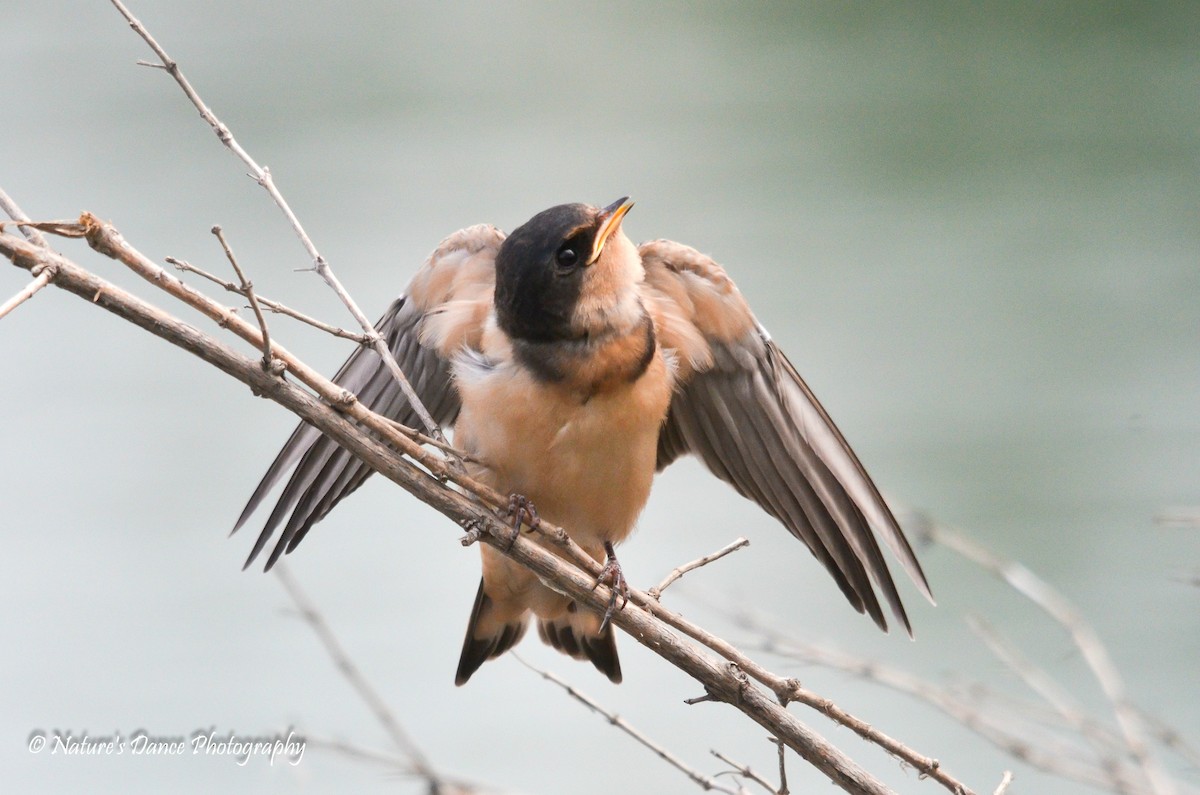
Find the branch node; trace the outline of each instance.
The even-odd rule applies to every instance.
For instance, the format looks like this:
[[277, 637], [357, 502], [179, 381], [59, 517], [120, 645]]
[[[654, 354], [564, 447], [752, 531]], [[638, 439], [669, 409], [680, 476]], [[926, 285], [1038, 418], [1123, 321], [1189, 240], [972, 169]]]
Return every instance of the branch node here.
[[39, 263], [30, 270], [31, 276], [38, 277], [45, 275], [47, 281], [53, 281], [58, 273], [58, 269], [53, 263]]

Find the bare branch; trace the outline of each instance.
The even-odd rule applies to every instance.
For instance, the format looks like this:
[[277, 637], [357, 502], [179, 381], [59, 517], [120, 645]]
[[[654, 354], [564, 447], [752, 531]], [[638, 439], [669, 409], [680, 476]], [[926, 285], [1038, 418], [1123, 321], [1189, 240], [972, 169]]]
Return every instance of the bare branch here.
[[[18, 222], [30, 220], [16, 203], [4, 190], [0, 187], [0, 208], [12, 219]], [[19, 228], [26, 239], [38, 246], [45, 248], [49, 245], [45, 238], [36, 228], [23, 224], [19, 224]]]
[[[292, 411], [360, 460], [461, 525], [480, 527], [480, 540], [494, 547], [585, 608], [603, 613], [610, 595], [608, 588], [594, 588], [596, 574], [576, 568], [557, 554], [523, 536], [512, 537], [510, 528], [485, 506], [421, 471], [397, 451], [407, 448], [446, 467], [413, 442], [394, 432], [386, 422], [351, 399], [328, 405], [284, 379], [265, 374], [256, 360], [246, 358], [210, 337], [85, 270], [59, 254], [32, 246], [16, 236], [0, 234], [0, 253], [27, 270], [40, 264], [53, 264], [59, 271], [54, 284], [196, 355]], [[714, 699], [734, 707], [780, 739], [845, 791], [863, 795], [887, 795], [891, 790], [794, 717], [754, 684], [736, 665], [718, 663], [684, 642], [650, 614], [632, 602], [613, 619], [631, 637], [699, 681]], [[88, 215], [89, 242], [97, 249], [124, 262], [132, 248], [123, 242], [124, 252], [113, 251], [100, 223]], [[212, 303], [150, 263], [190, 303]], [[257, 340], [258, 330], [222, 308], [230, 329]], [[277, 354], [293, 373], [311, 374], [311, 370], [277, 347]], [[322, 395], [339, 395], [336, 386], [314, 374], [311, 379]], [[354, 411], [354, 423], [333, 409], [333, 405], [348, 413]], [[370, 432], [388, 436], [386, 444]]]
[[681, 772], [704, 790], [714, 790], [732, 795], [739, 795], [739, 790], [723, 786], [712, 778], [701, 773], [688, 765], [677, 756], [630, 724], [627, 720], [605, 708], [593, 699], [553, 673], [536, 667], [514, 652], [513, 656], [521, 665], [562, 688], [571, 697], [607, 719], [609, 723], [622, 731], [651, 751], [660, 758]]
[[1101, 766], [1116, 776], [1120, 775], [1121, 761], [1115, 754], [1123, 753], [1124, 747], [1118, 744], [1114, 747], [1115, 738], [1084, 713], [1073, 697], [1060, 686], [1050, 675], [1030, 661], [1016, 648], [979, 617], [967, 616], [968, 624], [990, 650], [1025, 682], [1028, 687], [1055, 710], [1078, 735], [1090, 742], [1101, 760]]
[[43, 268], [30, 283], [11, 298], [0, 306], [0, 319], [5, 316], [18, 306], [33, 296], [50, 282], [54, 275], [52, 268]]
[[1011, 771], [1005, 771], [999, 784], [992, 794], [995, 795], [1005, 795], [1009, 786], [1013, 780], [1013, 775]]
[[387, 752], [379, 751], [361, 747], [341, 740], [309, 737], [305, 736], [306, 747], [333, 751], [357, 760], [369, 762], [381, 765], [403, 775], [413, 775], [414, 771], [405, 759]]
[[737, 762], [724, 754], [715, 750], [711, 750], [712, 755], [734, 768], [736, 774], [761, 786], [773, 795], [778, 795], [777, 791], [772, 783], [764, 777], [753, 770], [747, 765]]
[[1172, 750], [1192, 768], [1200, 770], [1200, 748], [1183, 735], [1178, 729], [1170, 725], [1160, 717], [1139, 709], [1140, 714], [1157, 740], [1164, 746]]
[[399, 750], [406, 756], [411, 769], [435, 787], [442, 779], [434, 770], [424, 754], [404, 729], [384, 701], [367, 680], [345, 651], [324, 618], [301, 588], [284, 562], [280, 561], [274, 569], [278, 579], [291, 599], [300, 615], [313, 630], [339, 671], [373, 713]]
[[[338, 337], [351, 340], [364, 345], [369, 342], [363, 334], [351, 332], [315, 319], [278, 302], [256, 294], [259, 303], [274, 313], [282, 314]], [[184, 260], [169, 256], [164, 258], [166, 262], [174, 266], [179, 270], [196, 274], [222, 287], [228, 291], [244, 297], [248, 297], [242, 287], [232, 282], [223, 279]]]
[[789, 790], [787, 782], [786, 765], [786, 747], [784, 743], [777, 738], [773, 737], [768, 739], [777, 746], [778, 752], [778, 760], [780, 785], [778, 789], [778, 795], [789, 795]]
[[259, 326], [262, 340], [262, 348], [263, 354], [262, 365], [264, 369], [277, 375], [283, 372], [285, 365], [275, 362], [271, 353], [271, 344], [267, 325], [251, 283], [240, 266], [229, 245], [220, 226], [213, 225], [211, 231], [217, 238], [228, 260], [239, 280], [242, 294], [246, 296], [249, 301]]
[[342, 285], [329, 264], [317, 249], [288, 203], [276, 186], [269, 168], [259, 165], [237, 141], [227, 126], [217, 118], [185, 77], [178, 65], [142, 24], [120, 0], [110, 0], [133, 29], [159, 57], [162, 67], [176, 82], [204, 120], [210, 125], [221, 142], [247, 166], [258, 184], [265, 189], [283, 213], [311, 259], [315, 270], [338, 296], [362, 328], [367, 337], [425, 427], [427, 433], [434, 438], [444, 441], [440, 428], [416, 394], [384, 340]]
[[414, 429], [395, 421], [388, 420], [396, 431], [423, 445], [428, 445], [454, 456], [464, 462], [479, 462], [476, 458], [470, 456], [447, 443], [436, 440]]
[[715, 561], [741, 548], [749, 545], [749, 540], [740, 536], [738, 539], [717, 551], [674, 569], [662, 582], [648, 590], [646, 594], [652, 599], [658, 601], [661, 597], [662, 592], [685, 574]]
[[1150, 750], [1145, 726], [1137, 709], [1128, 698], [1123, 680], [1099, 636], [1068, 599], [1022, 564], [1000, 557], [962, 534], [942, 525], [927, 520], [924, 530], [928, 538], [968, 559], [995, 575], [1029, 600], [1065, 629], [1080, 652], [1111, 705], [1129, 752], [1137, 762], [1155, 795], [1172, 795], [1177, 791], [1174, 783]]
[[1155, 523], [1164, 526], [1171, 527], [1200, 528], [1200, 508], [1196, 507], [1178, 508], [1161, 512], [1154, 517]]
[[[839, 670], [913, 697], [934, 707], [1017, 760], [1047, 773], [1126, 795], [1144, 795], [1146, 788], [1135, 782], [1137, 770], [1118, 760], [1112, 767], [1113, 757], [1098, 762], [1092, 749], [1036, 732], [1037, 727], [1029, 724], [1030, 719], [1056, 721], [1055, 727], [1069, 730], [1058, 714], [1032, 702], [1007, 703], [978, 683], [967, 683], [953, 691], [895, 668], [806, 642], [778, 631], [746, 613], [733, 614], [714, 606], [739, 625], [763, 636], [762, 650], [799, 661]], [[1108, 745], [1121, 745], [1121, 739], [1093, 720], [1094, 731], [1107, 732]]]
[[[410, 776], [420, 776], [401, 759], [386, 753], [366, 748], [339, 740], [306, 737], [306, 744], [314, 748], [329, 750], [355, 760], [382, 765], [400, 774]], [[430, 795], [491, 795], [498, 792], [492, 788], [466, 781], [443, 779], [436, 786], [431, 783]]]

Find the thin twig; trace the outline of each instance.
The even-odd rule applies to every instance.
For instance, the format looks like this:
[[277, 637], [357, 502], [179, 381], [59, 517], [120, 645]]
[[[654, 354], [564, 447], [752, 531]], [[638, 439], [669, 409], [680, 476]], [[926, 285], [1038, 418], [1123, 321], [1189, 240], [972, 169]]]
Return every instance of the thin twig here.
[[789, 795], [789, 790], [787, 782], [786, 765], [786, 746], [780, 739], [770, 736], [769, 740], [778, 747], [778, 752], [779, 776], [780, 782], [778, 790], [778, 795]]
[[440, 428], [417, 395], [382, 337], [343, 286], [331, 267], [315, 246], [288, 203], [276, 186], [270, 170], [258, 164], [236, 140], [227, 126], [217, 118], [183, 74], [177, 62], [173, 60], [143, 25], [120, 0], [110, 0], [133, 29], [155, 53], [162, 65], [140, 63], [163, 69], [172, 77], [222, 143], [250, 169], [256, 182], [267, 191], [286, 218], [312, 261], [314, 269], [338, 296], [359, 324], [386, 367], [398, 384], [430, 436], [445, 441]]
[[401, 753], [406, 756], [413, 771], [434, 786], [441, 782], [441, 777], [434, 769], [418, 746], [401, 726], [389, 707], [350, 658], [321, 614], [301, 588], [286, 565], [282, 561], [273, 569], [300, 615], [315, 633], [339, 671], [373, 713]]
[[[360, 344], [365, 344], [369, 342], [364, 334], [352, 332], [323, 322], [295, 310], [281, 303], [256, 294], [259, 303], [274, 313], [285, 315], [337, 337], [348, 339]], [[246, 292], [239, 285], [221, 278], [184, 260], [169, 256], [165, 258], [165, 261], [182, 271], [196, 274], [222, 287], [228, 291], [247, 298]]]
[[[355, 760], [382, 765], [402, 775], [421, 777], [404, 760], [385, 752], [373, 750], [340, 740], [305, 737], [307, 746], [330, 751], [341, 754]], [[444, 779], [439, 781], [436, 789], [426, 790], [431, 795], [487, 795], [498, 791], [478, 784], [459, 780]]]
[[[1027, 659], [1019, 650], [1006, 640], [981, 618], [969, 615], [967, 619], [968, 625], [1000, 661], [1009, 667], [1028, 687], [1057, 712], [1071, 729], [1090, 743], [1100, 759], [1101, 767], [1117, 778], [1121, 775], [1120, 759], [1114, 755], [1114, 737], [1102, 728], [1080, 708], [1073, 697], [1066, 691], [1046, 672]], [[1123, 788], [1127, 784], [1118, 778], [1116, 784]], [[1124, 751], [1123, 746], [1118, 744], [1115, 750], [1119, 753]]]
[[215, 224], [211, 229], [212, 234], [216, 236], [228, 260], [239, 280], [241, 292], [249, 301], [261, 331], [263, 357], [262, 362], [264, 370], [278, 375], [282, 373], [286, 366], [281, 363], [276, 363], [272, 356], [271, 349], [271, 343], [266, 322], [253, 289], [252, 283], [245, 275], [224, 235], [222, 228]]
[[1159, 716], [1147, 712], [1139, 707], [1140, 714], [1157, 740], [1164, 746], [1172, 750], [1194, 770], [1200, 770], [1200, 749], [1187, 738], [1176, 728], [1168, 723]]
[[53, 270], [49, 268], [43, 268], [36, 277], [14, 296], [0, 306], [0, 318], [4, 317], [18, 306], [30, 298], [49, 283], [53, 277]]
[[[996, 703], [978, 704], [983, 697], [999, 702], [999, 698], [977, 683], [969, 683], [961, 688], [973, 695], [971, 700], [948, 689], [883, 664], [812, 644], [784, 634], [744, 612], [735, 614], [714, 605], [714, 610], [724, 614], [738, 625], [762, 635], [761, 650], [801, 662], [835, 669], [908, 695], [932, 706], [1017, 760], [1050, 774], [1127, 795], [1143, 795], [1145, 788], [1130, 783], [1130, 775], [1137, 771], [1122, 763], [1113, 769], [1096, 761], [1090, 748], [1054, 741], [1047, 737], [1034, 738], [1034, 728], [1028, 725], [1029, 717], [1062, 720], [1058, 714], [1032, 702], [1021, 702], [1014, 705]], [[1110, 733], [1109, 744], [1120, 743], [1120, 739]]]
[[1005, 771], [999, 784], [992, 794], [995, 795], [1005, 795], [1009, 786], [1013, 780], [1013, 775], [1011, 771]]
[[672, 570], [665, 579], [656, 586], [649, 589], [646, 593], [651, 599], [659, 600], [663, 591], [685, 574], [691, 571], [704, 566], [750, 544], [749, 540], [740, 536], [738, 539], [715, 552]]
[[1180, 508], [1164, 511], [1154, 516], [1154, 522], [1162, 526], [1173, 527], [1200, 528], [1200, 508], [1192, 507], [1190, 508]]
[[732, 795], [740, 795], [739, 790], [725, 787], [711, 777], [707, 776], [692, 768], [671, 752], [633, 726], [625, 719], [607, 709], [572, 685], [551, 672], [536, 667], [514, 652], [512, 654], [521, 665], [560, 687], [571, 697], [607, 719], [610, 724], [616, 727], [634, 739], [670, 765], [676, 768], [704, 790], [714, 790]]
[[716, 750], [711, 750], [710, 753], [717, 758], [734, 768], [734, 773], [761, 786], [773, 795], [777, 795], [777, 791], [772, 783], [764, 777], [754, 771], [747, 765], [739, 763], [722, 753]]
[[[302, 314], [285, 305], [251, 292], [252, 285], [248, 284], [238, 272], [242, 281], [241, 285], [225, 280], [184, 260], [169, 256], [164, 258], [166, 262], [174, 266], [179, 270], [196, 274], [222, 287], [228, 291], [250, 299], [252, 294], [259, 303], [278, 313], [284, 314], [340, 337], [351, 339], [362, 344], [366, 342], [365, 337], [329, 325]], [[466, 462], [476, 460], [444, 441], [440, 441], [389, 418], [384, 418], [395, 430], [422, 445], [428, 445], [440, 450], [459, 460]]]
[[1176, 792], [1175, 784], [1152, 753], [1148, 742], [1146, 729], [1137, 709], [1128, 698], [1123, 679], [1099, 636], [1068, 599], [1022, 564], [1001, 557], [960, 533], [937, 523], [926, 521], [924, 529], [928, 538], [957, 553], [995, 575], [1029, 600], [1065, 629], [1078, 649], [1111, 705], [1129, 752], [1143, 772], [1154, 795], [1171, 795]]
[[[12, 219], [18, 222], [29, 221], [29, 218], [16, 203], [4, 190], [0, 187], [0, 208]], [[26, 239], [40, 247], [48, 248], [48, 243], [44, 236], [35, 228], [19, 223], [19, 228]]]
[[360, 761], [366, 761], [385, 766], [400, 774], [409, 775], [416, 775], [405, 759], [387, 752], [365, 748], [340, 740], [317, 738], [305, 736], [306, 747], [333, 751]]
[[477, 459], [459, 450], [452, 445], [428, 436], [413, 428], [406, 426], [399, 422], [388, 419], [392, 426], [398, 432], [423, 445], [428, 445], [447, 453], [461, 461], [479, 463]]

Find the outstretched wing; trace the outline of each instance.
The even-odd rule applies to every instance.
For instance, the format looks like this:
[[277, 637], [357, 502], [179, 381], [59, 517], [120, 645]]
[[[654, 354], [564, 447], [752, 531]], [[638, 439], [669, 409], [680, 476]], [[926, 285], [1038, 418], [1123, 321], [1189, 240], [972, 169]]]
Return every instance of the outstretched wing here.
[[663, 347], [673, 350], [678, 360], [679, 385], [659, 438], [658, 465], [660, 470], [682, 455], [693, 452], [718, 476], [783, 523], [828, 569], [851, 604], [860, 612], [867, 612], [882, 629], [887, 629], [876, 586], [911, 636], [911, 627], [875, 535], [879, 533], [924, 595], [932, 600], [928, 583], [900, 527], [850, 447], [804, 381], [754, 317], [734, 284], [716, 262], [685, 245], [661, 240], [643, 244], [639, 249], [646, 269], [646, 283]]
[[[478, 348], [485, 319], [491, 307], [495, 278], [494, 261], [504, 235], [492, 226], [480, 225], [462, 230], [445, 239], [416, 274], [405, 293], [391, 305], [376, 326], [423, 403], [437, 422], [446, 426], [454, 421], [461, 406], [449, 374], [449, 358], [462, 347]], [[275, 485], [295, 466], [247, 561], [246, 567], [259, 555], [281, 523], [284, 527], [265, 565], [268, 570], [283, 553], [292, 551], [313, 525], [370, 476], [374, 471], [308, 424], [301, 423], [293, 432], [252, 495], [233, 529], [235, 533], [261, 504]], [[373, 411], [415, 428], [420, 420], [375, 351], [362, 346], [352, 354], [335, 376], [334, 382], [357, 395], [361, 403]]]

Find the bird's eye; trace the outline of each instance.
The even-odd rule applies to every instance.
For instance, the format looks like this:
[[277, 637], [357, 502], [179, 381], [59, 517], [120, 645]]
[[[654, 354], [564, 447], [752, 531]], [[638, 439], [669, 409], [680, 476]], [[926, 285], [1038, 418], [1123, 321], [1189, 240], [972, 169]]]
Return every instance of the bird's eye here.
[[556, 252], [556, 262], [559, 267], [565, 269], [572, 269], [579, 263], [579, 256], [575, 249], [570, 246], [564, 246]]

